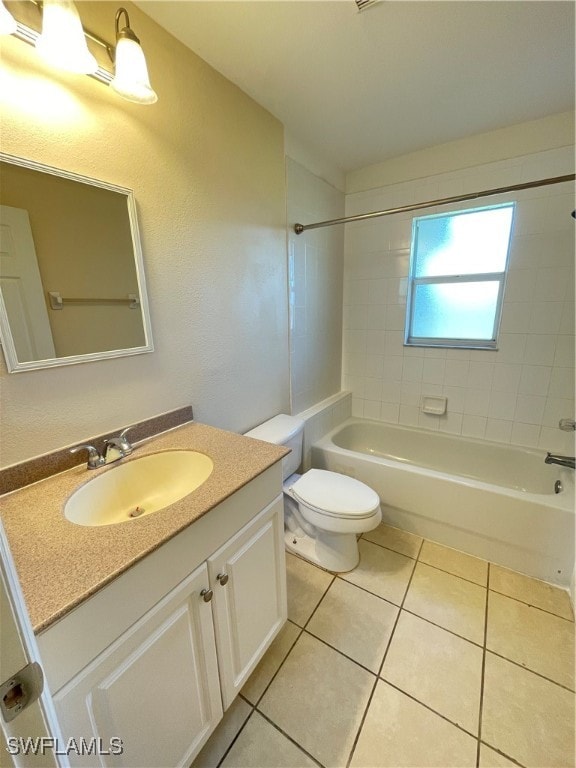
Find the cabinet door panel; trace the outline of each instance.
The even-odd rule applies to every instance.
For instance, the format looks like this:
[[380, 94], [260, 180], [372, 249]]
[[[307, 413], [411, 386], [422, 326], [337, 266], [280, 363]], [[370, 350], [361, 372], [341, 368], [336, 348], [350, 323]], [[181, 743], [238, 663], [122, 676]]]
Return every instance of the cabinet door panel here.
[[[229, 706], [251, 672], [286, 620], [285, 558], [283, 536], [283, 501], [281, 496], [210, 558], [208, 564], [211, 585], [214, 591], [213, 609], [223, 702], [225, 709]], [[225, 573], [228, 578], [225, 584], [220, 584], [217, 577]]]
[[123, 754], [96, 756], [71, 757], [72, 765], [130, 766], [136, 768], [148, 766], [188, 766], [222, 715], [210, 604], [203, 601], [199, 593], [208, 583], [207, 570], [204, 564], [98, 657], [55, 696], [64, 738], [98, 737], [105, 751], [115, 737], [123, 740]]

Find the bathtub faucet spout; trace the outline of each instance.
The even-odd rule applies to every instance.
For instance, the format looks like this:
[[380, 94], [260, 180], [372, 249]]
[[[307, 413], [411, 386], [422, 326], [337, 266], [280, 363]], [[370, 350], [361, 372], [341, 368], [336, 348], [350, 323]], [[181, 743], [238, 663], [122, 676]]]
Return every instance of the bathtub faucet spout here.
[[555, 464], [566, 467], [574, 469], [576, 468], [575, 461], [576, 463], [576, 457], [572, 457], [552, 454], [548, 452], [544, 462], [547, 464]]

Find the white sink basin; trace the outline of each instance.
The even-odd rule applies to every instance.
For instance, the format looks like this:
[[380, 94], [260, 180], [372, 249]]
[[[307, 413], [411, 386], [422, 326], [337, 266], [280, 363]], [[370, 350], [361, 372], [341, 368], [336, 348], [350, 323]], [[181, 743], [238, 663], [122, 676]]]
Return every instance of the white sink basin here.
[[113, 468], [90, 481], [73, 493], [65, 505], [64, 514], [69, 521], [83, 526], [98, 526], [115, 524], [134, 520], [162, 509], [186, 496], [205, 482], [213, 471], [213, 462], [207, 455], [195, 451], [173, 450], [144, 456]]

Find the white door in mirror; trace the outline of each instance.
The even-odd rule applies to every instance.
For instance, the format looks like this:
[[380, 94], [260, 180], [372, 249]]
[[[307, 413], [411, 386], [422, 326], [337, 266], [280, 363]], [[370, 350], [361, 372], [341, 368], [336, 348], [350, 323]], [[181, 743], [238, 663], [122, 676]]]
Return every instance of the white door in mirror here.
[[23, 361], [40, 360], [52, 358], [56, 355], [45, 301], [28, 211], [23, 209], [2, 205], [0, 209], [0, 285], [6, 314], [11, 317], [12, 340], [18, 360]]

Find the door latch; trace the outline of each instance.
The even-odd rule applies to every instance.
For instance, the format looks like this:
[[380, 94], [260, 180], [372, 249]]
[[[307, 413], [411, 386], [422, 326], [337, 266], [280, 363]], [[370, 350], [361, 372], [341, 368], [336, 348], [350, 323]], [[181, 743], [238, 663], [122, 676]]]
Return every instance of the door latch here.
[[38, 699], [43, 691], [44, 679], [42, 668], [37, 662], [31, 662], [14, 675], [9, 678], [0, 685], [0, 710], [5, 722], [9, 723], [27, 707]]

